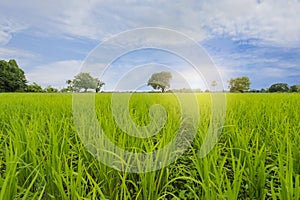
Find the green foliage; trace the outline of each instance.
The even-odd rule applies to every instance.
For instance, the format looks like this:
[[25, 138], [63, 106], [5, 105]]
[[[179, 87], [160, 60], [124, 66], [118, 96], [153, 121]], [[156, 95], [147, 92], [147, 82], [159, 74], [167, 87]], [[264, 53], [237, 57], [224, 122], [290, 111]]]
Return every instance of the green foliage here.
[[15, 60], [10, 60], [7, 62], [4, 60], [0, 60], [0, 92], [9, 92], [24, 91], [26, 87], [26, 81], [27, 83], [24, 73], [25, 72], [21, 69], [20, 69]]
[[95, 89], [97, 93], [98, 92], [99, 92], [101, 88], [101, 87], [105, 84], [98, 79], [99, 78], [94, 78], [88, 73], [86, 73], [82, 72], [75, 76], [75, 79], [72, 81], [68, 80], [67, 83], [70, 84], [70, 89], [72, 89], [76, 91], [80, 91], [82, 89], [86, 90], [85, 91], [86, 93], [87, 89]]
[[166, 89], [170, 87], [170, 81], [172, 78], [172, 74], [169, 72], [162, 71], [162, 72], [152, 74], [152, 75], [148, 81], [147, 85], [152, 87], [154, 89], [161, 89], [162, 93], [164, 93]]
[[97, 93], [101, 90], [102, 86], [106, 85], [104, 84], [106, 83], [102, 82], [101, 81], [97, 79], [96, 82], [96, 91]]
[[72, 80], [68, 80], [67, 79], [66, 84], [68, 84], [67, 88], [60, 89], [62, 90], [59, 92], [73, 92], [74, 90], [73, 81]]
[[47, 93], [57, 93], [58, 91], [58, 89], [50, 86], [47, 87], [43, 90]]
[[[172, 164], [157, 171], [137, 174], [132, 174], [115, 170], [102, 164], [86, 150], [77, 133], [72, 114], [72, 94], [1, 94], [0, 111], [0, 199], [125, 199], [159, 199], [163, 200], [176, 199], [300, 199], [300, 145], [299, 102], [300, 94], [227, 94], [227, 116], [219, 142], [205, 158], [198, 158], [198, 152], [201, 147], [210, 123], [211, 113], [211, 94], [197, 94], [200, 110], [200, 122], [197, 136], [188, 150]], [[168, 114], [167, 122], [161, 131], [151, 138], [143, 139], [130, 136], [118, 128], [111, 111], [111, 94], [97, 94], [95, 103], [97, 116], [105, 134], [113, 142], [121, 148], [133, 151], [150, 152], [164, 147], [174, 137], [181, 121], [180, 106], [175, 95], [171, 94], [133, 94], [130, 103], [129, 109], [133, 120], [140, 125], [146, 125], [150, 121], [149, 110], [150, 106], [158, 103], [163, 106]]]
[[60, 92], [65, 93], [73, 91], [73, 90], [68, 89], [70, 88], [62, 88], [60, 91]]
[[290, 92], [300, 92], [300, 85], [292, 85], [290, 88]]
[[278, 83], [271, 85], [269, 89], [267, 90], [272, 93], [273, 92], [289, 92], [290, 90], [288, 84], [284, 83]]
[[200, 88], [196, 89], [186, 88], [179, 88], [181, 89], [176, 89], [170, 90], [167, 92], [180, 93], [202, 93], [203, 92]]
[[231, 78], [229, 81], [229, 86], [230, 92], [244, 92], [249, 90], [250, 88], [250, 83], [251, 85], [249, 78], [245, 76], [242, 77], [235, 78]]
[[263, 87], [260, 91], [261, 93], [265, 93], [269, 90], [267, 89], [265, 89]]
[[43, 88], [39, 85], [37, 83], [33, 82], [33, 84], [31, 84], [27, 85], [26, 92], [28, 92], [39, 93], [44, 92]]

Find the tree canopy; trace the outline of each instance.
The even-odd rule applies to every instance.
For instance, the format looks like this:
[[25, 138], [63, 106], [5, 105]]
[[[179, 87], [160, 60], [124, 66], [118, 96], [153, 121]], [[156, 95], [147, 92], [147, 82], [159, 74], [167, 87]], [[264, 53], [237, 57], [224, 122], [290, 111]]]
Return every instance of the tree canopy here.
[[57, 93], [58, 91], [58, 89], [53, 87], [49, 85], [50, 86], [48, 86], [43, 90], [47, 93]]
[[271, 85], [269, 89], [269, 92], [289, 92], [290, 89], [289, 88], [288, 84], [284, 83], [277, 83], [272, 85]]
[[170, 81], [172, 78], [172, 74], [169, 72], [162, 71], [162, 72], [152, 74], [151, 78], [148, 80], [148, 84], [147, 85], [152, 87], [154, 89], [160, 89], [162, 92], [163, 94], [165, 91], [165, 89], [170, 87]]
[[249, 78], [245, 76], [241, 76], [243, 77], [231, 78], [229, 81], [229, 86], [230, 92], [244, 92], [249, 90], [250, 88], [250, 83], [251, 85]]
[[34, 82], [31, 84], [27, 85], [26, 90], [26, 92], [44, 92], [44, 91], [41, 86]]
[[20, 69], [16, 61], [14, 60], [9, 60], [8, 62], [4, 60], [0, 60], [0, 92], [9, 92], [24, 91], [26, 88], [26, 81], [27, 83], [24, 73], [25, 72], [21, 69]]
[[[47, 92], [49, 93], [58, 92], [56, 88], [49, 86], [43, 89], [41, 86], [34, 82], [31, 84], [27, 84], [27, 81], [25, 77], [24, 71], [20, 68], [15, 60], [12, 59], [8, 61], [0, 60], [0, 92]], [[232, 78], [228, 81], [229, 85], [230, 92], [250, 92], [254, 93], [261, 92], [300, 92], [300, 85], [294, 85], [290, 86], [286, 83], [277, 83], [273, 84], [268, 88], [263, 88], [260, 90], [254, 89], [250, 89], [251, 82], [247, 76], [241, 76], [243, 77]], [[101, 81], [97, 78], [92, 77], [89, 73], [85, 73], [83, 72], [76, 75], [73, 80], [67, 80], [68, 88], [63, 88], [60, 92], [76, 92], [80, 91], [84, 89], [85, 93], [88, 89], [92, 89], [99, 92], [105, 83]], [[147, 83], [147, 85], [152, 87], [155, 90], [161, 90], [162, 93], [166, 92], [166, 89], [170, 88], [170, 82], [172, 78], [171, 72], [163, 71], [157, 73], [153, 73]], [[194, 90], [189, 89], [181, 88], [183, 89], [172, 90], [179, 92], [190, 92]], [[218, 84], [216, 81], [212, 81], [210, 85], [211, 85], [214, 91]], [[172, 92], [170, 89], [168, 92]], [[205, 92], [209, 92], [207, 89]]]
[[300, 92], [300, 85], [292, 85], [290, 88], [290, 92]]
[[101, 88], [104, 84], [105, 83], [101, 82], [98, 78], [94, 78], [88, 73], [82, 72], [80, 73], [74, 77], [74, 80], [70, 82], [68, 79], [67, 83], [71, 84], [72, 82], [72, 86], [75, 91], [79, 91], [83, 88], [86, 93], [87, 89], [95, 89], [97, 93], [98, 92], [99, 92]]

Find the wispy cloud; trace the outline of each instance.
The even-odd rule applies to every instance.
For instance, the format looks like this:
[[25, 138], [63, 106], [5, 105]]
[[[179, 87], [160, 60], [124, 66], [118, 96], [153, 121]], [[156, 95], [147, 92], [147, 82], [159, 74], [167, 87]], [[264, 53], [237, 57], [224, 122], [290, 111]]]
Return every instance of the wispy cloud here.
[[[69, 61], [73, 62], [82, 60], [87, 52], [93, 48], [97, 42], [102, 42], [115, 34], [132, 29], [146, 27], [159, 27], [171, 29], [181, 32], [194, 39], [205, 47], [219, 67], [224, 81], [231, 77], [245, 74], [251, 76], [258, 81], [257, 86], [267, 78], [269, 83], [285, 77], [287, 81], [296, 82], [291, 77], [299, 70], [299, 66], [300, 28], [298, 21], [300, 17], [300, 2], [296, 0], [248, 0], [240, 1], [236, 0], [186, 1], [179, 2], [169, 1], [117, 1], [91, 0], [83, 2], [78, 0], [54, 1], [40, 1], [30, 0], [26, 1], [0, 1], [0, 43], [3, 47], [0, 51], [1, 58], [14, 57], [18, 54], [23, 53], [23, 57], [29, 57], [27, 73], [32, 75], [30, 79], [44, 84], [50, 84], [50, 78], [54, 79], [55, 84], [59, 82], [50, 72], [48, 77], [39, 78], [37, 74], [43, 74], [37, 68], [57, 68], [53, 65], [66, 66]], [[17, 38], [24, 35], [23, 40], [34, 38], [35, 45], [31, 45], [31, 41], [25, 42], [15, 41], [13, 37]], [[30, 57], [30, 54], [42, 54], [45, 63], [37, 62], [37, 57]], [[164, 44], [168, 35], [156, 40], [156, 44]], [[83, 49], [78, 40], [88, 44]], [[173, 44], [180, 46], [180, 41], [174, 39]], [[20, 63], [25, 63], [25, 58], [21, 59]], [[265, 74], [256, 72], [265, 70]], [[75, 40], [75, 43], [64, 42]], [[281, 78], [278, 74], [283, 74]]]
[[65, 85], [66, 85], [66, 80], [70, 79], [72, 80], [73, 79], [75, 75], [79, 73], [82, 62], [83, 61], [77, 60], [66, 60], [64, 61], [60, 61], [36, 67], [27, 72], [26, 75], [27, 79], [31, 82], [36, 82], [40, 84], [44, 87], [48, 86], [49, 85], [54, 86], [60, 88]]
[[215, 0], [211, 1], [207, 1], [203, 4], [202, 11], [208, 15], [205, 17], [206, 25], [211, 32], [217, 35], [221, 35], [224, 34], [229, 35], [238, 40], [252, 38], [260, 39], [265, 43], [282, 46], [299, 46], [300, 42], [300, 27], [298, 24], [300, 5], [299, 1], [293, 0], [282, 1], [280, 0], [270, 0], [258, 1], [248, 0], [242, 1], [228, 0], [220, 1]]
[[26, 25], [18, 23], [13, 20], [8, 19], [4, 17], [1, 17], [1, 14], [0, 17], [0, 45], [4, 45], [8, 43], [12, 37], [12, 34], [19, 31], [26, 29]]
[[[243, 1], [231, 0], [217, 1], [219, 0], [205, 1], [173, 2], [163, 1], [146, 2], [130, 1], [103, 1], [91, 0], [84, 3], [78, 0], [70, 1], [57, 1], [49, 3], [42, 1], [38, 2], [31, 0], [25, 3], [14, 1], [5, 1], [0, 3], [2, 13], [7, 14], [14, 20], [27, 24], [40, 30], [48, 30], [43, 33], [80, 36], [97, 40], [101, 40], [112, 35], [129, 29], [150, 26], [170, 28], [183, 32], [199, 41], [207, 38], [214, 34], [218, 35], [227, 34], [237, 39], [254, 38], [258, 38], [270, 43], [280, 45], [299, 45], [300, 35], [300, 27], [298, 24], [300, 5], [299, 1], [293, 0], [282, 1], [278, 0], [275, 1], [271, 0], [258, 1], [248, 0]], [[16, 11], [13, 13], [9, 12], [12, 10]]]
[[12, 48], [6, 48], [0, 47], [0, 57], [6, 59], [12, 59], [16, 57], [19, 58], [21, 57], [26, 58], [32, 58], [36, 57], [36, 55], [30, 52], [24, 50]]

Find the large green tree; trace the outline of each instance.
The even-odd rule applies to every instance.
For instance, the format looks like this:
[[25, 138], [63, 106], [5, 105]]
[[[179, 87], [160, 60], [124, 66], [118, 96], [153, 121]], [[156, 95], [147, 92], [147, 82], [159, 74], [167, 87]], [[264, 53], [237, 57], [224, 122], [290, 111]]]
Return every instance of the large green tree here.
[[244, 92], [249, 90], [250, 89], [250, 85], [251, 83], [248, 77], [244, 76], [240, 77], [234, 78], [231, 78], [229, 81], [229, 86], [230, 92]]
[[25, 72], [21, 69], [20, 69], [16, 61], [14, 60], [9, 60], [8, 62], [4, 60], [0, 60], [0, 92], [9, 92], [24, 91], [26, 88], [26, 81], [27, 83], [24, 73]]
[[172, 74], [169, 72], [162, 71], [162, 72], [152, 74], [152, 75], [148, 81], [148, 83], [147, 85], [152, 87], [154, 89], [159, 89], [164, 93], [167, 87], [168, 89], [170, 86], [170, 81], [172, 78]]
[[104, 84], [105, 83], [101, 82], [98, 78], [94, 78], [88, 73], [82, 72], [80, 73], [74, 77], [74, 80], [72, 81], [74, 90], [76, 91], [80, 91], [83, 88], [86, 93], [87, 89], [95, 89], [97, 93], [98, 92], [99, 92], [101, 88]]
[[300, 92], [300, 85], [292, 85], [290, 88], [290, 92]]
[[271, 85], [269, 89], [268, 88], [269, 92], [289, 92], [290, 88], [289, 88], [288, 84], [284, 83], [277, 83], [272, 85]]

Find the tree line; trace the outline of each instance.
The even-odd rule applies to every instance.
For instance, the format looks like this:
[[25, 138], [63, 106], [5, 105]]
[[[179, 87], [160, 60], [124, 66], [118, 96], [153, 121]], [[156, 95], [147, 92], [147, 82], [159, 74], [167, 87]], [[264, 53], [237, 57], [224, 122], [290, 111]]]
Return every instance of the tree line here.
[[251, 89], [250, 88], [251, 83], [249, 78], [245, 76], [242, 77], [232, 78], [228, 81], [229, 83], [229, 88], [230, 92], [243, 92], [260, 93], [264, 93], [268, 92], [270, 93], [279, 92], [283, 93], [292, 92], [300, 92], [300, 85], [294, 85], [290, 86], [286, 83], [277, 83], [273, 84], [268, 88], [262, 88], [261, 90]]
[[[20, 68], [15, 60], [9, 60], [8, 62], [4, 60], [0, 60], [0, 92], [46, 92], [50, 93], [61, 92], [86, 92], [90, 89], [96, 92], [100, 92], [101, 88], [106, 84], [97, 78], [92, 77], [89, 73], [83, 72], [76, 75], [73, 80], [67, 80], [66, 83], [68, 86], [59, 91], [59, 90], [55, 88], [50, 86], [43, 88], [36, 83], [28, 84], [23, 70]], [[228, 88], [230, 92], [252, 92], [256, 93], [263, 92], [261, 93], [270, 92], [300, 92], [300, 85], [294, 85], [290, 86], [286, 83], [277, 83], [273, 84], [268, 88], [259, 90], [251, 89], [250, 88], [251, 83], [249, 78], [245, 76], [241, 76], [243, 77], [231, 78], [228, 82]], [[163, 72], [153, 73], [147, 83], [147, 86], [151, 86], [155, 91], [168, 92], [180, 92], [184, 93], [193, 92], [202, 92], [201, 89], [189, 89], [185, 88], [177, 89], [170, 90], [170, 82], [172, 78], [172, 74], [170, 72], [162, 71]], [[215, 80], [210, 83], [214, 91], [205, 90], [204, 92], [226, 92], [224, 91], [216, 91], [215, 89], [218, 84]]]
[[38, 84], [34, 82], [30, 85], [26, 79], [24, 71], [19, 67], [16, 61], [12, 59], [8, 61], [8, 62], [4, 60], [0, 60], [0, 92], [40, 92], [38, 93], [46, 92], [50, 93], [61, 92], [67, 92], [69, 91], [78, 92], [83, 88], [85, 92], [89, 89], [95, 89], [97, 93], [105, 83], [96, 78], [94, 78], [88, 73], [81, 73], [76, 76], [74, 80], [68, 80], [67, 83], [69, 84], [68, 88], [64, 88], [59, 91], [58, 89], [51, 86], [47, 86], [46, 88], [43, 88]]

